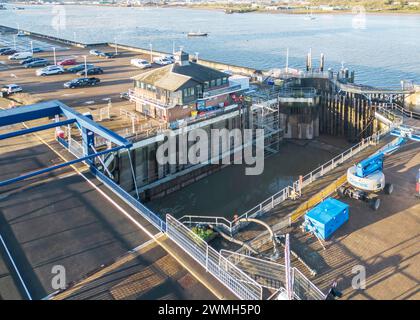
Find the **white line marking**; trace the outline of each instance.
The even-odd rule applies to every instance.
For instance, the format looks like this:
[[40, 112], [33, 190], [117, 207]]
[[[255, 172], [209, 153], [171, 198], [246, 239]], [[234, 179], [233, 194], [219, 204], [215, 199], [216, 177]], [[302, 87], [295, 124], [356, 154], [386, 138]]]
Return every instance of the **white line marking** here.
[[5, 243], [2, 236], [0, 234], [0, 240], [15, 270], [24, 289], [27, 296], [29, 300], [32, 300], [32, 297], [27, 288], [24, 282], [16, 265]]

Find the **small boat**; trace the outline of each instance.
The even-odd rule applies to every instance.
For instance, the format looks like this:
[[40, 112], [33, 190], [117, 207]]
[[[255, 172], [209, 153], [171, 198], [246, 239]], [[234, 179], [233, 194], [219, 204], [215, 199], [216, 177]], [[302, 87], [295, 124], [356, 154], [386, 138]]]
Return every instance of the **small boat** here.
[[19, 30], [17, 34], [18, 37], [22, 37], [27, 35], [23, 32], [23, 31]]
[[208, 36], [208, 33], [202, 32], [190, 32], [186, 35], [189, 37], [204, 37]]
[[304, 18], [306, 20], [314, 20], [317, 18], [312, 14], [312, 10], [309, 15], [308, 13]]

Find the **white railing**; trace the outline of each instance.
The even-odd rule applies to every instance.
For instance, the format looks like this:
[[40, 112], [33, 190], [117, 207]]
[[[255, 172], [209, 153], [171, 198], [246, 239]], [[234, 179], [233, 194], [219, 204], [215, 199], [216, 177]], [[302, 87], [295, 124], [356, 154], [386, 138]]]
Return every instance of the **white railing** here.
[[68, 149], [72, 154], [78, 158], [80, 158], [84, 156], [84, 149], [82, 145], [82, 144], [70, 137], [68, 137]]
[[245, 300], [262, 300], [262, 286], [229, 261], [186, 226], [175, 218], [167, 214], [166, 219], [166, 232], [169, 238], [177, 244], [208, 272], [217, 279], [239, 298]]
[[134, 102], [138, 102], [151, 104], [155, 106], [156, 107], [163, 109], [167, 109], [173, 105], [163, 103], [162, 101], [143, 95], [135, 92], [135, 91], [131, 89], [127, 91], [129, 92], [128, 93], [130, 101]]
[[392, 104], [388, 104], [382, 108], [384, 108], [394, 110], [396, 110], [402, 114], [402, 115], [413, 119], [420, 120], [420, 113], [411, 111], [395, 103], [390, 103]]
[[[264, 287], [275, 290], [279, 290], [285, 287], [286, 275], [286, 271], [285, 266], [275, 262], [262, 259], [239, 253], [226, 250], [221, 250], [221, 255], [223, 256], [254, 279]], [[296, 267], [292, 267], [291, 270], [292, 274], [293, 292], [295, 299], [302, 300], [325, 300], [326, 296], [317, 286], [300, 272]]]

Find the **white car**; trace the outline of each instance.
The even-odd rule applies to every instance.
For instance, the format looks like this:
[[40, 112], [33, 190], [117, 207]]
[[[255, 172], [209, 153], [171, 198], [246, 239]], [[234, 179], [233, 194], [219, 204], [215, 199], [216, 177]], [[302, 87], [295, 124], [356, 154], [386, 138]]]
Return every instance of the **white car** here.
[[11, 60], [21, 60], [33, 57], [33, 56], [32, 52], [18, 52], [14, 54], [9, 56], [8, 59]]
[[61, 74], [65, 72], [64, 68], [60, 66], [54, 65], [50, 66], [48, 66], [44, 68], [40, 69], [37, 70], [36, 73], [37, 76], [41, 76], [52, 75]]
[[164, 58], [165, 59], [171, 62], [172, 63], [176, 62], [175, 61], [175, 57], [172, 55], [168, 55], [164, 56]]
[[142, 69], [149, 68], [153, 67], [152, 66], [151, 63], [146, 60], [140, 59], [131, 59], [130, 63], [134, 66], [135, 66]]
[[93, 49], [89, 51], [89, 54], [92, 55], [99, 56], [102, 52], [98, 50]]
[[22, 87], [16, 84], [10, 84], [2, 87], [1, 91], [9, 95], [12, 94], [16, 93], [21, 92], [23, 91]]
[[165, 57], [154, 57], [153, 60], [153, 62], [159, 65], [160, 65], [164, 66], [172, 63], [172, 61]]

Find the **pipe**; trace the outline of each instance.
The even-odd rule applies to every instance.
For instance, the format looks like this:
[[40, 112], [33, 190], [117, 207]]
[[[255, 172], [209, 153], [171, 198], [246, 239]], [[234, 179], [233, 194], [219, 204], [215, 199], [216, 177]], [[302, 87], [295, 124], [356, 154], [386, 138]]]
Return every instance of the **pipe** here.
[[226, 234], [219, 229], [212, 225], [209, 225], [210, 228], [216, 231], [226, 240], [244, 247], [250, 251], [255, 254], [258, 254], [258, 252], [254, 249], [244, 242], [240, 240], [234, 238]]

